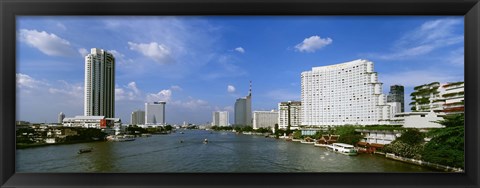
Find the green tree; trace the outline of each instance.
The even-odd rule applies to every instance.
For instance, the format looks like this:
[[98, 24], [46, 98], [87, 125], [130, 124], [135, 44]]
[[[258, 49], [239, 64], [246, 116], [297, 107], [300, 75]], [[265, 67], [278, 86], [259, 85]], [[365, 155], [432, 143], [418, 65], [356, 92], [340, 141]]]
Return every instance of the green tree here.
[[444, 116], [444, 119], [436, 122], [438, 123], [445, 126], [447, 128], [449, 127], [464, 126], [464, 114], [462, 113], [460, 114], [451, 114]]
[[293, 138], [296, 139], [301, 139], [302, 138], [302, 134], [301, 131], [297, 130], [296, 129], [293, 133]]
[[403, 132], [401, 136], [397, 138], [397, 140], [412, 146], [417, 144], [421, 144], [424, 142], [425, 134], [421, 132], [417, 129], [408, 129], [407, 131]]
[[384, 151], [389, 153], [393, 153], [400, 156], [408, 158], [420, 159], [422, 158], [421, 153], [423, 152], [424, 146], [424, 142], [425, 134], [421, 132], [417, 129], [408, 129], [402, 133], [402, 135], [392, 142], [384, 147]]
[[279, 136], [279, 128], [278, 124], [275, 124], [274, 129], [275, 134], [275, 138], [277, 138], [278, 140]]
[[437, 122], [445, 126], [445, 128], [441, 128], [432, 130], [427, 134], [431, 139], [425, 146], [424, 152], [423, 150], [422, 154], [422, 158], [426, 161], [434, 163], [456, 167], [464, 168], [464, 114], [455, 114], [451, 115], [448, 115], [443, 118], [445, 119]]

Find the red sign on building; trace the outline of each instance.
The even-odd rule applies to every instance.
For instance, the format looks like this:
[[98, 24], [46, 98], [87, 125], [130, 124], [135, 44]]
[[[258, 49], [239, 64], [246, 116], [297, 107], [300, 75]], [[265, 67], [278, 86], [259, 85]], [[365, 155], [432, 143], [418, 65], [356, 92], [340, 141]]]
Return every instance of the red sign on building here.
[[101, 119], [100, 122], [100, 128], [106, 128], [107, 126], [106, 127], [107, 123], [106, 125], [106, 119]]

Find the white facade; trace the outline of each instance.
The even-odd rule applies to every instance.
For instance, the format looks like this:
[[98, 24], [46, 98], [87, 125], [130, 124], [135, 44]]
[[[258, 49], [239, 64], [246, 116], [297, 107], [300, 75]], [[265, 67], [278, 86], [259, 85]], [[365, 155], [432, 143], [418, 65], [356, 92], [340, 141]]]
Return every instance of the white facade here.
[[389, 110], [390, 110], [389, 114], [390, 116], [388, 117], [392, 118], [398, 113], [403, 113], [401, 112], [402, 110], [402, 104], [399, 102], [389, 102], [387, 103], [390, 107]]
[[229, 116], [228, 111], [217, 111], [212, 113], [212, 126], [229, 126]]
[[278, 112], [277, 112], [273, 110], [271, 111], [254, 111], [253, 114], [253, 129], [258, 129], [262, 127], [265, 128], [274, 128], [275, 124], [279, 123], [278, 122]]
[[443, 120], [442, 116], [436, 113], [432, 112], [406, 112], [404, 113], [397, 113], [393, 119], [403, 125], [402, 127], [407, 128], [440, 128], [445, 127], [442, 125], [434, 122], [438, 121]]
[[115, 117], [115, 58], [112, 54], [102, 49], [92, 48], [90, 53], [85, 58], [85, 65], [84, 110], [84, 116], [103, 116], [111, 118]]
[[443, 94], [442, 92], [442, 96], [445, 100], [445, 102], [443, 105], [443, 110], [446, 114], [459, 113], [464, 113], [464, 82], [457, 82], [453, 83], [448, 83], [441, 86], [445, 89]]
[[141, 125], [145, 124], [145, 111], [138, 110], [131, 113], [131, 120], [130, 124], [133, 125]]
[[148, 125], [154, 124], [155, 125], [165, 125], [165, 110], [166, 102], [162, 101], [158, 101], [160, 102], [146, 103], [145, 104], [145, 124]]
[[282, 102], [278, 103], [278, 113], [279, 113], [278, 117], [278, 121], [279, 129], [283, 129], [286, 130], [288, 126], [288, 109], [290, 105], [290, 118], [291, 130], [296, 129], [301, 125], [302, 121], [302, 106], [300, 101], [289, 101], [287, 102]]
[[379, 82], [377, 74], [374, 70], [373, 62], [365, 60], [354, 60], [354, 61], [327, 66], [317, 67], [313, 67], [311, 71], [306, 71], [301, 73], [302, 87], [301, 93], [302, 113], [302, 125], [309, 126], [341, 125], [352, 124], [366, 125], [379, 124], [381, 120], [385, 120], [389, 118], [389, 105], [386, 104], [386, 97], [382, 93], [382, 83]]
[[401, 131], [397, 130], [375, 130], [361, 129], [357, 129], [356, 132], [360, 132], [364, 137], [361, 142], [366, 142], [371, 144], [373, 143], [387, 145], [385, 144], [389, 144], [397, 138], [401, 136]]

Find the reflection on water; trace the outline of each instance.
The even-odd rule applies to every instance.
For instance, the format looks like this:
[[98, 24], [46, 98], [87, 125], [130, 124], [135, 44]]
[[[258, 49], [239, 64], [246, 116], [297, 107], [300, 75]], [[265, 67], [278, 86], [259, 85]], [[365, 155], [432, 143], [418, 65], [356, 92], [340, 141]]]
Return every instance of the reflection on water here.
[[[348, 156], [328, 151], [323, 148], [314, 147], [311, 145], [268, 138], [262, 136], [238, 135], [228, 132], [214, 132], [199, 130], [185, 130], [184, 134], [174, 133], [167, 135], [154, 135], [150, 137], [142, 137], [130, 142], [102, 142], [52, 146], [17, 150], [17, 157], [16, 164], [17, 172], [431, 172], [435, 170], [427, 168], [386, 159], [379, 156], [367, 154], [361, 154], [357, 156]], [[93, 152], [77, 154], [78, 149], [92, 147]], [[207, 145], [202, 142], [205, 138], [209, 141]]]

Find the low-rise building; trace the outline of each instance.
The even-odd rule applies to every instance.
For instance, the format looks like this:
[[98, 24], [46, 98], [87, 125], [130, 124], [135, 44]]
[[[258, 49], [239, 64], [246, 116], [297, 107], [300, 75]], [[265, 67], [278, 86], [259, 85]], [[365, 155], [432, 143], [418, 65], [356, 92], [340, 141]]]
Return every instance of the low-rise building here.
[[72, 118], [64, 118], [63, 121], [63, 126], [68, 127], [77, 127], [92, 128], [103, 129], [109, 127], [111, 127], [122, 124], [120, 118], [105, 118], [105, 116], [76, 116]]
[[273, 128], [278, 122], [278, 112], [277, 112], [273, 110], [271, 111], [254, 111], [253, 114], [253, 129], [266, 128]]
[[354, 131], [362, 133], [360, 134], [364, 136], [364, 138], [360, 141], [365, 143], [374, 144], [380, 144], [384, 145], [389, 144], [397, 138], [400, 137], [402, 132], [399, 130], [385, 130], [365, 129], [357, 129]]
[[445, 114], [449, 114], [464, 113], [464, 82], [456, 82], [452, 83], [448, 83], [441, 86], [445, 89], [445, 91], [442, 95], [442, 96], [445, 100], [444, 104], [443, 105], [443, 111]]
[[402, 124], [404, 128], [443, 128], [444, 126], [435, 122], [442, 120], [443, 120], [443, 115], [439, 114], [436, 113], [431, 111], [432, 112], [413, 112], [397, 113], [393, 119], [391, 120], [398, 122], [398, 124]]

